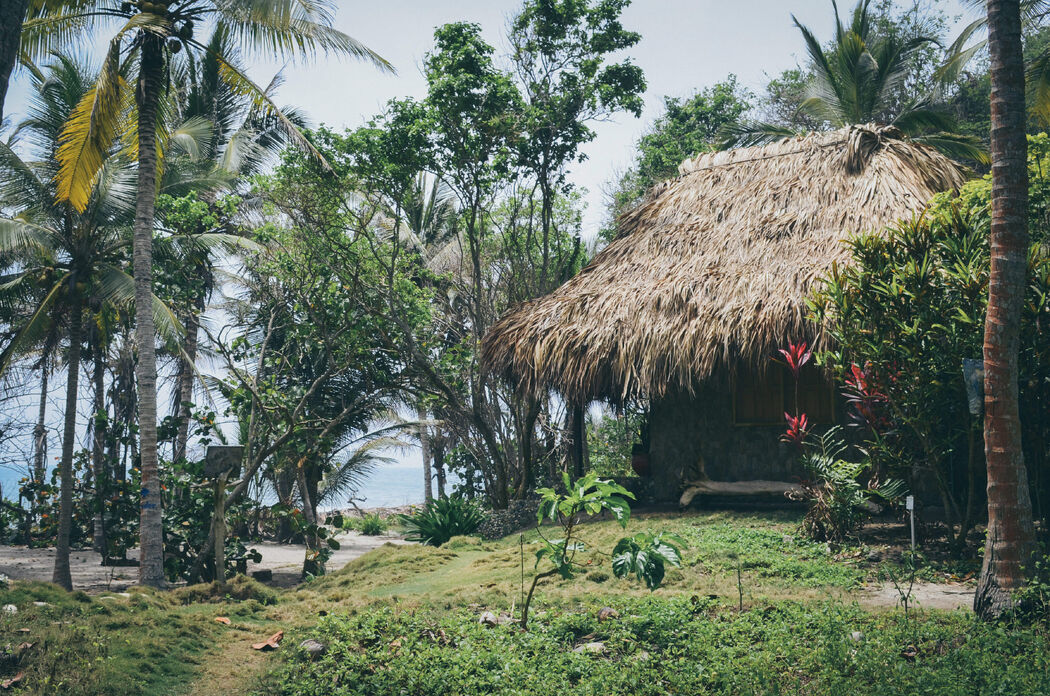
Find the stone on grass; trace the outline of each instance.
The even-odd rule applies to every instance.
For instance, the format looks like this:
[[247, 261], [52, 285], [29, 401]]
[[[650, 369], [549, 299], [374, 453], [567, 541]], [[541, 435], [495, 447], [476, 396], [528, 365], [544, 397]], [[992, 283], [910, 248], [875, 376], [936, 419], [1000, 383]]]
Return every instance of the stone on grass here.
[[18, 611], [18, 607], [13, 604], [7, 604], [3, 606], [3, 612], [9, 614], [16, 614]]
[[850, 639], [853, 641], [858, 643], [863, 642], [865, 636], [863, 632], [859, 631], [854, 631], [850, 633]]
[[309, 655], [311, 661], [315, 660], [322, 656], [326, 651], [326, 646], [322, 643], [313, 639], [306, 639], [300, 643], [299, 648], [304, 651]]
[[597, 617], [599, 621], [603, 621], [619, 617], [619, 612], [613, 608], [609, 607], [604, 607], [599, 610]]
[[585, 643], [578, 646], [573, 649], [573, 653], [604, 654], [606, 650], [605, 643], [598, 641], [593, 641], [591, 642]]
[[489, 611], [484, 611], [479, 617], [479, 624], [489, 627], [495, 627], [499, 622], [497, 616], [493, 613]]

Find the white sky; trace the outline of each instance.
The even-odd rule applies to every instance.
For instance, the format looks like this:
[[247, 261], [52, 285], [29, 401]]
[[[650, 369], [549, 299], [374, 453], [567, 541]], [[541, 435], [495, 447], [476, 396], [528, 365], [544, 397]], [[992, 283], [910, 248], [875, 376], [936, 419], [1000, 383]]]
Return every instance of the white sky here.
[[[802, 39], [791, 21], [792, 12], [822, 40], [830, 39], [833, 28], [830, 0], [636, 0], [623, 14], [624, 27], [641, 33], [643, 39], [627, 53], [644, 71], [648, 86], [644, 96], [646, 107], [640, 120], [621, 113], [614, 121], [596, 124], [597, 138], [584, 149], [588, 161], [574, 165], [569, 179], [588, 191], [583, 235], [591, 239], [602, 219], [602, 187], [630, 163], [635, 141], [661, 110], [663, 95], [687, 96], [734, 73], [743, 85], [759, 94], [769, 77], [803, 60]], [[285, 83], [278, 95], [278, 104], [293, 104], [307, 114], [312, 124], [324, 124], [337, 129], [356, 127], [378, 112], [392, 98], [425, 96], [426, 86], [421, 73], [422, 56], [433, 46], [433, 28], [451, 21], [469, 21], [481, 24], [486, 39], [501, 54], [508, 52], [504, 36], [507, 22], [520, 5], [520, 0], [386, 0], [382, 3], [339, 0], [335, 26], [368, 45], [394, 65], [398, 75], [383, 74], [368, 64], [322, 59], [307, 65], [284, 65]], [[24, 79], [18, 79], [8, 96], [5, 112], [17, 124], [26, 99]], [[250, 71], [256, 80], [265, 83], [283, 64], [249, 59]], [[935, 0], [952, 18], [962, 14], [958, 0]], [[853, 7], [853, 0], [839, 0], [843, 14]], [[898, 0], [899, 4], [910, 4], [911, 0]]]

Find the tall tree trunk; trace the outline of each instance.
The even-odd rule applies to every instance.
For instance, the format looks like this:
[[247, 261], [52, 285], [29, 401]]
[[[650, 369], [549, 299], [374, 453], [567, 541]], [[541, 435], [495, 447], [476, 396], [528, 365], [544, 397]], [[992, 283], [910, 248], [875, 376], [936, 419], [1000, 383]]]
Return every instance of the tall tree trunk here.
[[156, 129], [162, 81], [163, 61], [162, 53], [163, 39], [148, 32], [143, 32], [139, 79], [137, 87], [138, 117], [138, 182], [133, 244], [135, 319], [135, 343], [137, 351], [136, 378], [138, 389], [138, 408], [141, 485], [139, 583], [147, 586], [160, 587], [164, 585], [162, 516], [157, 447], [157, 427], [155, 329], [152, 312], [152, 240], [156, 191], [157, 150], [156, 143]]
[[433, 499], [432, 478], [432, 467], [431, 469], [432, 456], [430, 442], [429, 428], [424, 424], [427, 419], [427, 411], [421, 407], [417, 407], [417, 420], [419, 421], [418, 432], [421, 450], [424, 478], [424, 488], [425, 502], [429, 502]]
[[570, 462], [572, 474], [574, 480], [583, 476], [585, 472], [585, 440], [586, 430], [584, 409], [582, 405], [572, 404], [568, 415], [569, 421], [569, 435], [570, 441], [569, 446]]
[[105, 361], [105, 351], [100, 338], [95, 348], [93, 366], [92, 445], [91, 461], [95, 482], [93, 529], [93, 548], [102, 555], [104, 564], [107, 556], [107, 543], [105, 531], [104, 515], [105, 503], [109, 493], [108, 478], [104, 463], [104, 449], [106, 422], [104, 415], [105, 405], [104, 401], [105, 391], [104, 375]]
[[193, 389], [194, 367], [197, 357], [199, 322], [199, 314], [195, 309], [189, 313], [185, 319], [185, 333], [184, 345], [185, 355], [180, 361], [177, 389], [177, 428], [173, 450], [173, 460], [179, 460], [185, 456], [188, 438], [188, 429], [191, 414], [189, 404], [193, 398]]
[[[46, 417], [49, 377], [49, 367], [46, 354], [41, 361], [41, 392], [38, 407], [37, 420], [34, 429], [34, 446], [33, 479], [36, 487], [43, 486], [46, 474], [46, 456], [47, 442]], [[37, 515], [36, 504], [38, 496], [34, 495], [30, 502], [31, 506], [26, 532], [27, 543], [29, 543], [29, 536], [33, 521]]]
[[76, 276], [70, 278], [71, 304], [69, 322], [69, 338], [70, 344], [67, 363], [67, 383], [62, 448], [59, 467], [60, 475], [60, 504], [58, 537], [56, 541], [56, 553], [52, 582], [68, 590], [72, 590], [72, 585], [69, 561], [73, 498], [73, 479], [72, 462], [76, 433], [76, 416], [82, 333], [82, 304], [75, 288]]
[[446, 480], [447, 476], [444, 464], [444, 460], [446, 448], [446, 442], [445, 437], [440, 435], [432, 439], [432, 455], [436, 481], [437, 490], [437, 494], [440, 499], [446, 499]]
[[992, 171], [991, 264], [989, 296], [984, 338], [985, 392], [985, 442], [987, 473], [988, 527], [982, 571], [974, 602], [975, 612], [984, 619], [997, 618], [1012, 607], [1012, 593], [1025, 583], [1025, 570], [1035, 543], [1031, 504], [1022, 449], [1018, 397], [1018, 359], [1020, 324], [1027, 266], [1028, 241], [1027, 224], [1027, 146], [1025, 130], [1025, 77], [1022, 51], [1019, 0], [987, 0], [991, 85], [991, 149]]
[[19, 51], [21, 30], [25, 19], [29, 0], [0, 0], [0, 123], [3, 119], [4, 104], [11, 75], [16, 63]]

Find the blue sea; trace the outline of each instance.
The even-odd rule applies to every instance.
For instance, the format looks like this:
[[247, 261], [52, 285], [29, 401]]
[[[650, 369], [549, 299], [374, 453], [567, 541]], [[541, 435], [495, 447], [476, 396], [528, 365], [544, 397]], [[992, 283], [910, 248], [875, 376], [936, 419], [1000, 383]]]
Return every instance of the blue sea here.
[[[416, 455], [413, 460], [378, 466], [363, 483], [355, 496], [355, 502], [361, 507], [391, 507], [421, 503], [424, 498], [424, 484], [421, 463]], [[23, 467], [0, 465], [0, 489], [6, 499], [16, 499], [20, 479], [27, 474]], [[343, 508], [348, 507], [346, 500], [333, 502], [332, 508]]]

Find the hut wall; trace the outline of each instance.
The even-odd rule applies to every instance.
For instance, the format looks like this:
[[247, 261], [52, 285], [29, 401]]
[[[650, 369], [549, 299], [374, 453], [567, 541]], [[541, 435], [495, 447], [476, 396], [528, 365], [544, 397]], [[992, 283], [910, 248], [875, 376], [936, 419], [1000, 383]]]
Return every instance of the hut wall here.
[[702, 456], [707, 478], [718, 481], [767, 480], [789, 481], [802, 474], [795, 451], [778, 440], [784, 431], [784, 425], [734, 425], [732, 395], [728, 375], [716, 373], [694, 396], [676, 391], [651, 402], [650, 423], [650, 457], [654, 497], [662, 501], [676, 501], [681, 494], [683, 482], [697, 477]]

